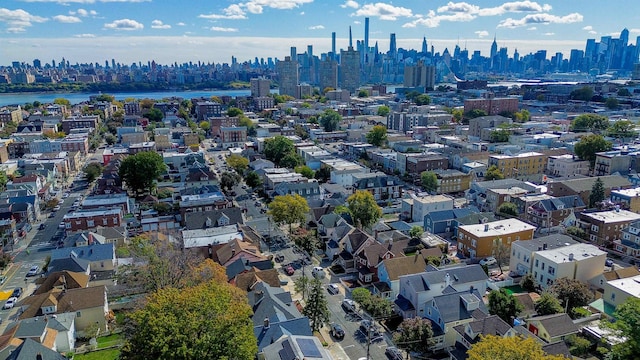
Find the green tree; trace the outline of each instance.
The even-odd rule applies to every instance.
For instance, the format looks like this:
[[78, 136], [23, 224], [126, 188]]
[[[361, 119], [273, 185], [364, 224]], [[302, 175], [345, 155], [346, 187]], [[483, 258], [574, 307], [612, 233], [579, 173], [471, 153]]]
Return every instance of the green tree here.
[[365, 98], [369, 96], [368, 92], [365, 90], [360, 90], [358, 93], [358, 97], [361, 98]]
[[303, 309], [303, 314], [309, 318], [310, 325], [313, 332], [319, 331], [322, 326], [330, 320], [330, 314], [326, 297], [324, 286], [320, 280], [314, 277], [311, 281], [309, 292], [309, 296]]
[[262, 180], [258, 174], [254, 171], [249, 171], [246, 176], [245, 181], [248, 186], [252, 188], [256, 188], [262, 185]]
[[164, 115], [162, 111], [156, 108], [151, 108], [144, 116], [151, 122], [157, 122], [161, 121], [164, 117]]
[[614, 345], [612, 352], [612, 359], [619, 360], [636, 358], [640, 352], [640, 299], [632, 296], [627, 298], [624, 302], [616, 308], [614, 315], [616, 321], [609, 325], [616, 331], [619, 338], [624, 338], [627, 340]]
[[210, 130], [210, 123], [207, 121], [203, 121], [199, 123], [199, 127], [206, 132]]
[[587, 356], [592, 345], [591, 341], [575, 334], [573, 334], [568, 336], [565, 340], [569, 348], [570, 354], [577, 357], [583, 358]]
[[464, 115], [464, 111], [463, 109], [455, 108], [457, 109], [453, 109], [451, 113], [456, 123], [462, 123], [463, 121]]
[[605, 105], [608, 109], [613, 110], [617, 109], [619, 106], [619, 102], [617, 98], [613, 97], [606, 98]]
[[566, 278], [559, 278], [561, 279], [556, 279], [552, 286], [548, 288], [548, 291], [555, 296], [566, 309], [571, 309], [578, 307], [586, 306], [592, 300], [593, 296], [589, 289], [588, 285], [578, 280]]
[[292, 233], [292, 223], [301, 223], [305, 221], [305, 216], [310, 210], [306, 199], [297, 194], [290, 195], [276, 196], [271, 203], [268, 204], [269, 209], [268, 213], [277, 224], [289, 224], [289, 232]]
[[490, 133], [490, 142], [495, 143], [504, 142], [508, 142], [510, 137], [510, 131], [506, 129], [497, 129], [499, 130], [495, 130]]
[[416, 95], [415, 101], [416, 105], [420, 106], [423, 105], [429, 105], [431, 102], [431, 98], [426, 94], [421, 94], [417, 96]]
[[4, 170], [0, 170], [0, 191], [4, 191], [7, 183], [8, 182], [8, 178], [6, 173]]
[[558, 300], [554, 295], [546, 291], [541, 294], [539, 299], [535, 303], [535, 309], [538, 316], [550, 315], [559, 313], [563, 312], [562, 306]]
[[287, 154], [280, 160], [280, 166], [288, 168], [293, 169], [304, 163], [303, 159], [299, 155], [294, 152], [291, 152]]
[[437, 191], [438, 187], [438, 182], [437, 175], [432, 171], [426, 171], [421, 173], [421, 183], [425, 190], [430, 193], [434, 193]]
[[500, 239], [494, 239], [492, 246], [492, 254], [496, 260], [497, 266], [500, 270], [501, 275], [503, 273], [502, 266], [508, 259], [510, 252], [510, 244], [506, 244]]
[[413, 225], [409, 231], [409, 235], [412, 236], [410, 237], [416, 239], [420, 237], [424, 231], [422, 227], [417, 225]]
[[481, 109], [474, 109], [466, 113], [466, 117], [471, 119], [479, 117], [487, 116], [488, 115], [486, 111]]
[[636, 124], [628, 120], [619, 120], [612, 124], [607, 130], [607, 135], [614, 138], [621, 139], [624, 143], [625, 139], [632, 139], [638, 137], [638, 133], [639, 132], [635, 131]]
[[571, 126], [571, 130], [575, 132], [592, 132], [597, 133], [605, 130], [609, 127], [609, 123], [607, 117], [601, 115], [593, 114], [583, 114], [578, 116], [572, 121]]
[[101, 94], [96, 97], [96, 101], [103, 102], [107, 102], [111, 103], [111, 102], [115, 101], [115, 97], [113, 95], [105, 94]]
[[228, 166], [235, 170], [238, 174], [243, 174], [247, 169], [249, 164], [249, 160], [246, 158], [240, 155], [236, 154], [232, 154], [226, 158], [226, 162]]
[[342, 116], [337, 112], [331, 109], [327, 109], [319, 118], [319, 124], [323, 127], [325, 131], [330, 132], [337, 130], [339, 124], [342, 120]]
[[368, 303], [371, 297], [371, 292], [367, 289], [362, 287], [358, 287], [352, 291], [352, 299], [363, 309], [364, 305]]
[[109, 134], [104, 135], [104, 139], [107, 144], [110, 145], [114, 145], [117, 141], [117, 137], [114, 135], [109, 133]]
[[125, 342], [119, 358], [126, 360], [161, 359], [240, 359], [253, 360], [258, 350], [251, 319], [252, 311], [242, 290], [228, 284], [226, 278], [221, 281], [211, 281], [195, 286], [181, 289], [167, 288], [148, 295], [144, 307], [128, 314], [124, 334]]
[[91, 183], [101, 175], [103, 170], [103, 166], [100, 163], [96, 162], [91, 162], [84, 167], [83, 172], [84, 172], [86, 176], [87, 182]]
[[594, 208], [605, 199], [605, 191], [603, 181], [598, 177], [595, 181], [592, 187], [591, 192], [589, 196], [589, 208]]
[[329, 180], [331, 176], [331, 171], [329, 167], [322, 165], [321, 165], [320, 169], [315, 172], [315, 178], [322, 182], [325, 182]]
[[352, 299], [368, 314], [375, 319], [381, 319], [390, 316], [392, 312], [392, 305], [390, 301], [378, 295], [372, 295], [368, 289], [364, 288], [356, 288], [352, 293]]
[[230, 107], [227, 111], [226, 115], [230, 117], [236, 117], [244, 114], [242, 110], [236, 107]]
[[525, 291], [529, 292], [533, 292], [536, 290], [537, 284], [533, 274], [529, 273], [522, 277], [521, 282], [520, 280], [520, 285]]
[[524, 338], [520, 336], [509, 336], [505, 337], [492, 335], [485, 336], [481, 335], [481, 340], [471, 346], [467, 353], [469, 360], [565, 360], [564, 356], [560, 355], [551, 355], [545, 354], [540, 343], [532, 337]]
[[220, 176], [220, 186], [224, 189], [231, 190], [234, 186], [238, 184], [240, 177], [238, 174], [226, 171], [227, 172], [223, 172]]
[[386, 143], [387, 137], [387, 130], [386, 126], [376, 125], [366, 135], [367, 142], [375, 146], [381, 146]]
[[405, 350], [410, 353], [416, 352], [421, 354], [425, 354], [429, 351], [430, 347], [433, 343], [433, 333], [431, 321], [429, 319], [418, 317], [404, 319], [398, 327], [398, 331], [393, 334], [393, 342], [400, 348]]
[[608, 151], [612, 149], [612, 143], [604, 139], [601, 135], [595, 134], [591, 134], [586, 136], [581, 137], [579, 141], [575, 144], [574, 149], [575, 154], [581, 159], [589, 161], [592, 168], [594, 166], [596, 158], [596, 153], [601, 152]]
[[523, 110], [514, 113], [513, 116], [513, 120], [519, 123], [523, 123], [526, 122], [530, 120], [531, 116], [529, 111], [525, 109], [521, 109]]
[[488, 306], [490, 314], [499, 316], [502, 320], [511, 325], [513, 324], [513, 319], [524, 309], [521, 303], [512, 295], [503, 288], [499, 290], [492, 290], [488, 296]]
[[504, 175], [497, 166], [493, 165], [491, 165], [484, 174], [484, 179], [488, 181], [495, 180], [500, 180], [504, 179]]
[[518, 207], [513, 203], [509, 202], [505, 202], [500, 205], [497, 210], [497, 213], [509, 215], [516, 217], [519, 215]]
[[250, 136], [254, 136], [256, 135], [255, 124], [248, 117], [244, 116], [240, 116], [238, 121], [238, 125], [241, 126], [245, 126], [247, 129], [247, 135]]
[[354, 222], [362, 228], [367, 228], [374, 224], [382, 215], [382, 209], [377, 204], [372, 194], [365, 190], [358, 190], [347, 199], [348, 208]]
[[295, 152], [295, 146], [292, 140], [280, 135], [279, 135], [272, 138], [266, 139], [264, 143], [264, 151], [265, 157], [269, 160], [273, 161], [276, 165], [280, 165], [280, 161], [287, 155]]
[[53, 101], [54, 104], [62, 105], [67, 106], [67, 107], [71, 105], [70, 101], [68, 99], [62, 98], [55, 98]]
[[302, 165], [295, 167], [295, 172], [300, 174], [308, 179], [313, 179], [315, 174], [313, 170], [309, 167], [305, 165]]
[[390, 108], [387, 106], [383, 105], [377, 108], [377, 115], [383, 117], [387, 117], [390, 113]]
[[299, 277], [294, 280], [294, 291], [302, 295], [302, 298], [304, 301], [306, 294], [308, 294], [311, 286], [311, 282], [312, 278], [309, 277], [304, 274], [303, 275]]
[[574, 100], [591, 101], [592, 98], [594, 94], [594, 92], [592, 88], [588, 86], [584, 86], [584, 87], [574, 90], [570, 93], [570, 99]]
[[119, 177], [124, 180], [127, 186], [137, 194], [151, 193], [159, 176], [166, 170], [166, 166], [161, 155], [154, 152], [143, 152], [129, 156], [122, 161], [119, 170]]
[[620, 88], [617, 93], [618, 96], [627, 97], [631, 96], [631, 92], [626, 88]]

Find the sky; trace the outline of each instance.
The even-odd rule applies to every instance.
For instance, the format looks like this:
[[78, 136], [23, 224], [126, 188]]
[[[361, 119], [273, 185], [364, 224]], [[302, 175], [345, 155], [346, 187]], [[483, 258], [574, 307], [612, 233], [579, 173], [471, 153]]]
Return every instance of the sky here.
[[370, 46], [377, 41], [380, 51], [386, 52], [389, 47], [389, 33], [395, 33], [398, 47], [420, 49], [423, 36], [441, 54], [447, 47], [451, 53], [456, 44], [471, 51], [480, 50], [486, 57], [495, 35], [499, 47], [507, 47], [510, 57], [516, 48], [521, 55], [546, 48], [548, 57], [559, 51], [568, 56], [571, 48], [584, 49], [586, 39], [610, 35], [617, 38], [624, 27], [630, 30], [630, 43], [636, 43], [636, 37], [640, 35], [640, 0], [616, 0], [609, 2], [597, 0], [512, 1], [470, 0], [463, 2], [432, 0], [402, 0], [365, 2], [360, 0], [0, 0], [0, 65], [9, 65], [13, 61], [31, 62], [36, 58], [46, 63], [65, 57], [71, 64], [114, 60], [124, 63], [155, 61], [161, 64], [191, 62], [230, 62], [233, 55], [240, 61], [271, 57], [283, 59], [294, 45], [301, 54], [312, 44], [315, 56], [331, 50], [331, 33], [336, 32], [338, 49], [347, 47], [349, 26], [352, 27], [354, 41], [364, 38], [364, 18], [370, 17]]

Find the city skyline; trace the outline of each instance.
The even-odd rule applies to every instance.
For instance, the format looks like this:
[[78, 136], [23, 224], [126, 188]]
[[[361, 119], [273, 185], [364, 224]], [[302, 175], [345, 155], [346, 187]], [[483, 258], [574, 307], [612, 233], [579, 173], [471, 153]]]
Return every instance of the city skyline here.
[[[487, 56], [494, 36], [500, 47], [507, 47], [510, 55], [517, 48], [521, 55], [547, 49], [549, 56], [559, 51], [567, 57], [571, 49], [584, 49], [586, 39], [607, 36], [617, 37], [626, 26], [630, 33], [630, 43], [635, 43], [640, 29], [633, 26], [639, 19], [640, 4], [629, 0], [619, 1], [605, 11], [594, 3], [581, 3], [579, 7], [565, 1], [526, 1], [504, 2], [489, 1], [455, 2], [438, 1], [427, 4], [414, 0], [368, 3], [360, 1], [260, 0], [216, 2], [192, 1], [186, 8], [175, 2], [168, 3], [148, 0], [7, 0], [0, 8], [0, 65], [7, 65], [14, 61], [31, 62], [35, 57], [45, 62], [64, 57], [72, 63], [101, 62], [112, 59], [124, 63], [153, 60], [163, 64], [193, 61], [230, 63], [233, 55], [241, 62], [257, 58], [284, 58], [292, 45], [302, 50], [312, 44], [315, 55], [331, 51], [331, 33], [336, 32], [338, 49], [347, 49], [349, 25], [353, 28], [354, 41], [364, 39], [364, 17], [370, 17], [369, 47], [377, 42], [381, 53], [389, 49], [389, 33], [396, 33], [398, 48], [420, 49], [423, 35], [436, 52], [452, 51], [456, 44], [471, 51], [478, 50]], [[283, 17], [289, 26], [281, 27]]]

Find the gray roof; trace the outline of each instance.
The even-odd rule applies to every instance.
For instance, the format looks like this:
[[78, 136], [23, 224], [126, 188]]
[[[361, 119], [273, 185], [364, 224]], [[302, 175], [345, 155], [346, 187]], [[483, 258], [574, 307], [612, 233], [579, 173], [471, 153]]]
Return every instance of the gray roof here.
[[[588, 178], [583, 178], [566, 180], [560, 181], [562, 184], [576, 192], [590, 191], [597, 178], [595, 177], [590, 177]], [[628, 179], [622, 176], [618, 175], [612, 175], [608, 176], [601, 176], [599, 177], [602, 181], [605, 189], [610, 189], [620, 187], [630, 187], [631, 185]]]
[[66, 270], [66, 271], [86, 273], [90, 266], [90, 262], [88, 260], [75, 257], [68, 257], [66, 258], [52, 259], [48, 267], [48, 272], [61, 271]]
[[254, 327], [254, 335], [256, 336], [258, 343], [258, 351], [262, 351], [267, 346], [273, 343], [279, 339], [284, 335], [294, 335], [313, 336], [308, 317], [302, 317], [280, 322], [275, 324], [271, 323], [267, 329], [262, 325]]
[[[218, 209], [202, 212], [187, 212], [185, 215], [185, 225], [188, 230], [204, 229], [210, 227], [217, 227], [218, 220], [224, 215], [229, 218], [229, 224], [224, 224], [227, 225], [243, 224], [242, 214], [242, 210], [236, 206], [231, 208]], [[211, 226], [206, 225], [208, 219], [211, 219]]]
[[48, 360], [66, 360], [67, 358], [55, 351], [50, 349], [39, 343], [31, 339], [28, 338], [23, 341], [23, 343], [17, 347], [8, 355], [7, 360], [31, 360], [35, 359]]
[[585, 207], [584, 202], [580, 196], [574, 195], [569, 195], [555, 198], [545, 199], [540, 201], [540, 205], [547, 211], [553, 211], [563, 209], [568, 209], [580, 207]]
[[79, 259], [83, 259], [92, 262], [106, 260], [113, 260], [114, 256], [114, 243], [110, 243], [106, 244], [94, 244], [80, 247], [60, 248], [51, 251], [51, 260], [57, 259], [68, 258], [74, 254]]
[[543, 237], [535, 238], [530, 240], [524, 241], [519, 240], [514, 242], [530, 251], [538, 251], [544, 249], [545, 245], [548, 250], [560, 248], [565, 246], [572, 245], [578, 243], [569, 236], [562, 234], [552, 234]]
[[535, 187], [524, 182], [516, 179], [508, 178], [509, 179], [496, 180], [477, 182], [474, 184], [476, 188], [482, 189], [485, 191], [488, 189], [507, 189], [513, 187], [518, 187], [522, 189], [526, 190], [531, 193], [537, 189]]
[[436, 284], [444, 283], [446, 275], [448, 274], [450, 278], [451, 284], [455, 289], [457, 284], [480, 281], [488, 279], [487, 275], [479, 264], [441, 269], [437, 271], [430, 271], [406, 276], [416, 291], [426, 291]]
[[539, 321], [544, 327], [549, 334], [550, 337], [555, 337], [572, 334], [578, 332], [578, 327], [573, 322], [571, 318], [566, 313], [556, 314], [529, 318], [528, 321]]
[[462, 217], [456, 219], [459, 225], [467, 225], [478, 224], [482, 222], [486, 218], [488, 223], [497, 220], [495, 213], [491, 212], [481, 212], [479, 213], [472, 213]]
[[249, 303], [254, 313], [253, 318], [254, 326], [260, 326], [264, 324], [264, 320], [268, 318], [271, 324], [276, 324], [280, 322], [303, 317], [294, 304], [290, 293], [280, 288], [274, 288], [260, 281], [248, 295]]
[[[473, 312], [478, 310], [484, 314], [488, 314], [488, 311], [482, 299], [482, 297], [477, 290], [473, 290], [473, 292], [466, 291], [447, 294], [434, 297], [435, 306], [438, 310], [441, 319], [446, 323], [473, 318]], [[464, 300], [465, 297], [475, 297], [474, 300], [478, 302], [478, 308], [473, 310], [467, 310]]]

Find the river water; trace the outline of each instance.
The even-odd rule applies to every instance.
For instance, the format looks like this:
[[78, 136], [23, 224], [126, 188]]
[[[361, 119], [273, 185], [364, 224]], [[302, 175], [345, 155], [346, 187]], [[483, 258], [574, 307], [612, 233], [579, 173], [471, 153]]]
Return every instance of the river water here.
[[[148, 92], [112, 93], [108, 93], [115, 96], [116, 100], [123, 100], [127, 98], [145, 99], [143, 98], [160, 99], [174, 97], [181, 97], [187, 99], [204, 97], [208, 98], [212, 96], [246, 96], [250, 95], [250, 89], [243, 89], [241, 90], [220, 90], [198, 91], [170, 91]], [[61, 93], [53, 92], [51, 93], [28, 93], [6, 94], [0, 94], [0, 106], [19, 105], [36, 101], [43, 103], [50, 103], [57, 98], [64, 98], [68, 100], [73, 104], [80, 103], [84, 101], [88, 101], [90, 96], [95, 95], [99, 95], [99, 93]], [[271, 91], [277, 93], [277, 89]]]

